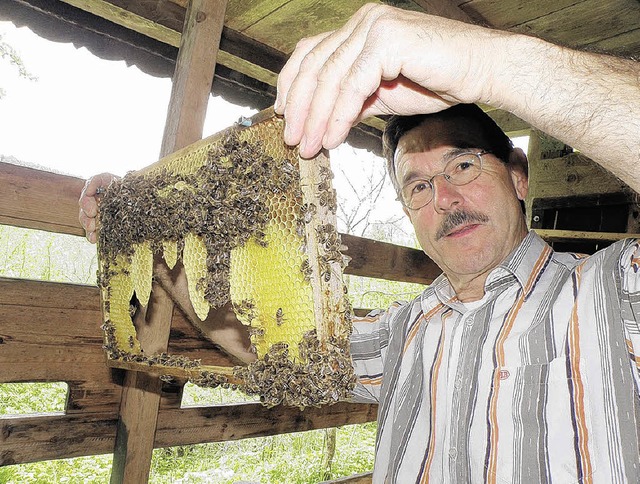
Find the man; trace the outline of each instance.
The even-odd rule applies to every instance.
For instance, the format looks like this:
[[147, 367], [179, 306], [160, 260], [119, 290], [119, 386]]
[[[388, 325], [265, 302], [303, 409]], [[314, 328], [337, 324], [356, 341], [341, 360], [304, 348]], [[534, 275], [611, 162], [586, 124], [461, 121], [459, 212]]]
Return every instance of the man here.
[[[344, 140], [353, 122], [373, 114], [411, 115], [392, 119], [385, 135], [390, 174], [424, 251], [443, 269], [443, 274], [418, 299], [356, 322], [352, 343], [353, 360], [360, 378], [355, 397], [380, 402], [374, 482], [640, 482], [640, 413], [638, 355], [640, 344], [640, 243], [625, 240], [589, 258], [554, 253], [540, 238], [528, 232], [519, 206], [528, 189], [525, 159], [471, 103], [487, 103], [507, 110], [585, 153], [639, 191], [640, 180], [635, 174], [640, 158], [640, 67], [635, 62], [568, 50], [529, 37], [491, 30], [380, 5], [365, 5], [340, 29], [300, 42], [279, 77], [276, 110], [286, 118], [285, 142], [299, 145], [302, 156], [311, 156], [323, 147], [331, 149]], [[95, 225], [95, 183], [89, 183], [81, 202], [81, 219], [90, 237]]]
[[[482, 131], [489, 121], [482, 121], [472, 108], [459, 107], [434, 115], [393, 121], [386, 134], [390, 173], [424, 251], [442, 267], [444, 274], [413, 303], [396, 307], [356, 325], [352, 355], [361, 381], [356, 395], [380, 402], [374, 482], [640, 482], [640, 415], [638, 353], [640, 346], [640, 252], [638, 241], [623, 241], [589, 258], [555, 253], [534, 234], [527, 234], [518, 206], [527, 193], [527, 181], [521, 153], [505, 151]], [[353, 123], [369, 115], [435, 113], [457, 103], [486, 103], [505, 109], [587, 154], [638, 191], [640, 178], [635, 175], [640, 159], [640, 66], [630, 61], [564, 49], [530, 37], [489, 30], [384, 6], [366, 5], [339, 30], [301, 41], [279, 77], [276, 110], [287, 119], [286, 141], [308, 156], [342, 142]]]

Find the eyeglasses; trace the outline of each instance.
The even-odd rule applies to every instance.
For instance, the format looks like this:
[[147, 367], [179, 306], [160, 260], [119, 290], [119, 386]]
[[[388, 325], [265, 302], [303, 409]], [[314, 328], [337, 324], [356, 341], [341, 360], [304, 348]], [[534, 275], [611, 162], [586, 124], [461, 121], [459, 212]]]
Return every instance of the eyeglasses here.
[[417, 179], [413, 180], [402, 187], [399, 199], [404, 206], [411, 210], [418, 210], [429, 204], [433, 198], [434, 189], [433, 180], [438, 176], [442, 175], [446, 181], [456, 186], [462, 186], [467, 184], [478, 178], [482, 170], [482, 155], [487, 154], [487, 150], [478, 152], [464, 153], [456, 156], [447, 163], [443, 171], [435, 175], [428, 179]]

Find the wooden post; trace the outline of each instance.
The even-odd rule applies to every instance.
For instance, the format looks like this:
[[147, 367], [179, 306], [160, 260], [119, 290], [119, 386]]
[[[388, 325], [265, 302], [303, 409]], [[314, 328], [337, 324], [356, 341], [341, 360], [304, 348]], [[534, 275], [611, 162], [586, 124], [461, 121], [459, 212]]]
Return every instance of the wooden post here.
[[[191, 0], [187, 12], [177, 62], [161, 151], [162, 157], [202, 138], [202, 133], [225, 15], [227, 0]], [[111, 478], [111, 484], [130, 483], [148, 482], [155, 435], [162, 383], [158, 378], [143, 373], [128, 371], [125, 379], [120, 408]], [[154, 285], [154, 295], [147, 310], [147, 328], [140, 336], [142, 346], [146, 351], [155, 353], [165, 351], [168, 343], [174, 304], [160, 286]]]

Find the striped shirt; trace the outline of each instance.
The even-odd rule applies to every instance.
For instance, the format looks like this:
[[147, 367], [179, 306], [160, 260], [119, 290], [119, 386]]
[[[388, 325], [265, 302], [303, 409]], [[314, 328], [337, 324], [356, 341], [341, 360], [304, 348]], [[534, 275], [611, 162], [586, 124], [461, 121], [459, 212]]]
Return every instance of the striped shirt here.
[[624, 240], [588, 257], [554, 251], [532, 231], [506, 261], [489, 274], [481, 303], [469, 307], [458, 301], [447, 279], [442, 275], [414, 301], [355, 320], [351, 354], [359, 379], [354, 399], [379, 403], [374, 483], [527, 483], [620, 482], [640, 483], [640, 349], [640, 240]]

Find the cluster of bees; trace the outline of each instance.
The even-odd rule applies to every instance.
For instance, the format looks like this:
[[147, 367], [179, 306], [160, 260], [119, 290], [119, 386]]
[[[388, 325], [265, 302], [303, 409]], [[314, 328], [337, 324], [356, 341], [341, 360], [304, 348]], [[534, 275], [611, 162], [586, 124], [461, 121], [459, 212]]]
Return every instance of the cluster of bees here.
[[316, 331], [312, 330], [304, 334], [298, 348], [300, 357], [294, 361], [290, 358], [288, 344], [273, 344], [265, 356], [245, 367], [235, 367], [234, 376], [243, 381], [242, 390], [249, 394], [259, 395], [261, 403], [269, 407], [281, 404], [302, 408], [336, 403], [349, 397], [356, 383], [356, 378], [352, 370], [350, 357], [346, 349], [348, 345], [348, 337], [330, 337], [328, 342], [323, 343], [319, 341]]
[[246, 243], [251, 237], [265, 246], [264, 229], [269, 221], [269, 207], [263, 202], [269, 194], [284, 193], [299, 183], [298, 172], [287, 159], [276, 160], [269, 155], [259, 142], [249, 143], [238, 139], [237, 133], [233, 132], [208, 152], [207, 161], [193, 174], [168, 173], [162, 170], [142, 176], [127, 176], [112, 182], [100, 203], [100, 220], [99, 249], [104, 268], [98, 282], [101, 287], [109, 286], [109, 264], [119, 253], [131, 258], [134, 245], [148, 240], [154, 253], [161, 253], [163, 241], [177, 241], [178, 253], [182, 252], [185, 234], [192, 233], [202, 238], [207, 249], [207, 277], [197, 283], [204, 289], [205, 298], [212, 307], [221, 307], [229, 301], [229, 277], [231, 250]]
[[[231, 131], [207, 149], [205, 163], [180, 172], [167, 165], [141, 175], [132, 175], [113, 182], [100, 201], [99, 253], [102, 267], [97, 281], [105, 297], [102, 306], [109, 315], [110, 279], [126, 271], [117, 262], [124, 257], [131, 262], [137, 244], [148, 243], [155, 254], [162, 254], [167, 241], [176, 244], [178, 257], [183, 253], [186, 234], [194, 234], [206, 247], [206, 275], [197, 280], [197, 288], [211, 307], [221, 307], [233, 299], [232, 307], [238, 319], [246, 325], [257, 360], [247, 366], [240, 366], [225, 374], [210, 370], [198, 360], [165, 354], [145, 355], [136, 338], [133, 326], [123, 333], [107, 318], [104, 324], [105, 349], [112, 359], [152, 366], [183, 368], [191, 381], [202, 386], [239, 388], [249, 394], [256, 394], [267, 407], [282, 404], [304, 407], [335, 403], [349, 396], [356, 382], [349, 354], [350, 306], [340, 274], [348, 261], [335, 226], [336, 196], [331, 184], [332, 173], [328, 166], [319, 166], [320, 179], [312, 184], [314, 193], [311, 198], [301, 190], [301, 172], [290, 152], [281, 156], [280, 151], [264, 145], [275, 143], [271, 137], [263, 136], [250, 142], [237, 131]], [[321, 285], [324, 298], [333, 290], [338, 296], [322, 307], [329, 310], [324, 321], [331, 320], [322, 330], [302, 330], [302, 320], [286, 301], [276, 301], [265, 311], [264, 302], [250, 291], [238, 291], [238, 282], [232, 287], [232, 273], [238, 270], [239, 250], [254, 250], [251, 241], [261, 248], [278, 248], [280, 239], [274, 239], [272, 222], [275, 218], [283, 228], [286, 220], [294, 220], [289, 233], [295, 235], [295, 254], [284, 258], [310, 285]], [[250, 264], [238, 272], [255, 272]], [[172, 381], [174, 376], [164, 375], [162, 381]], [[285, 334], [296, 338], [281, 342]], [[268, 289], [281, 297], [277, 287]], [[291, 291], [282, 297], [295, 298]], [[278, 211], [286, 207], [288, 216]]]

